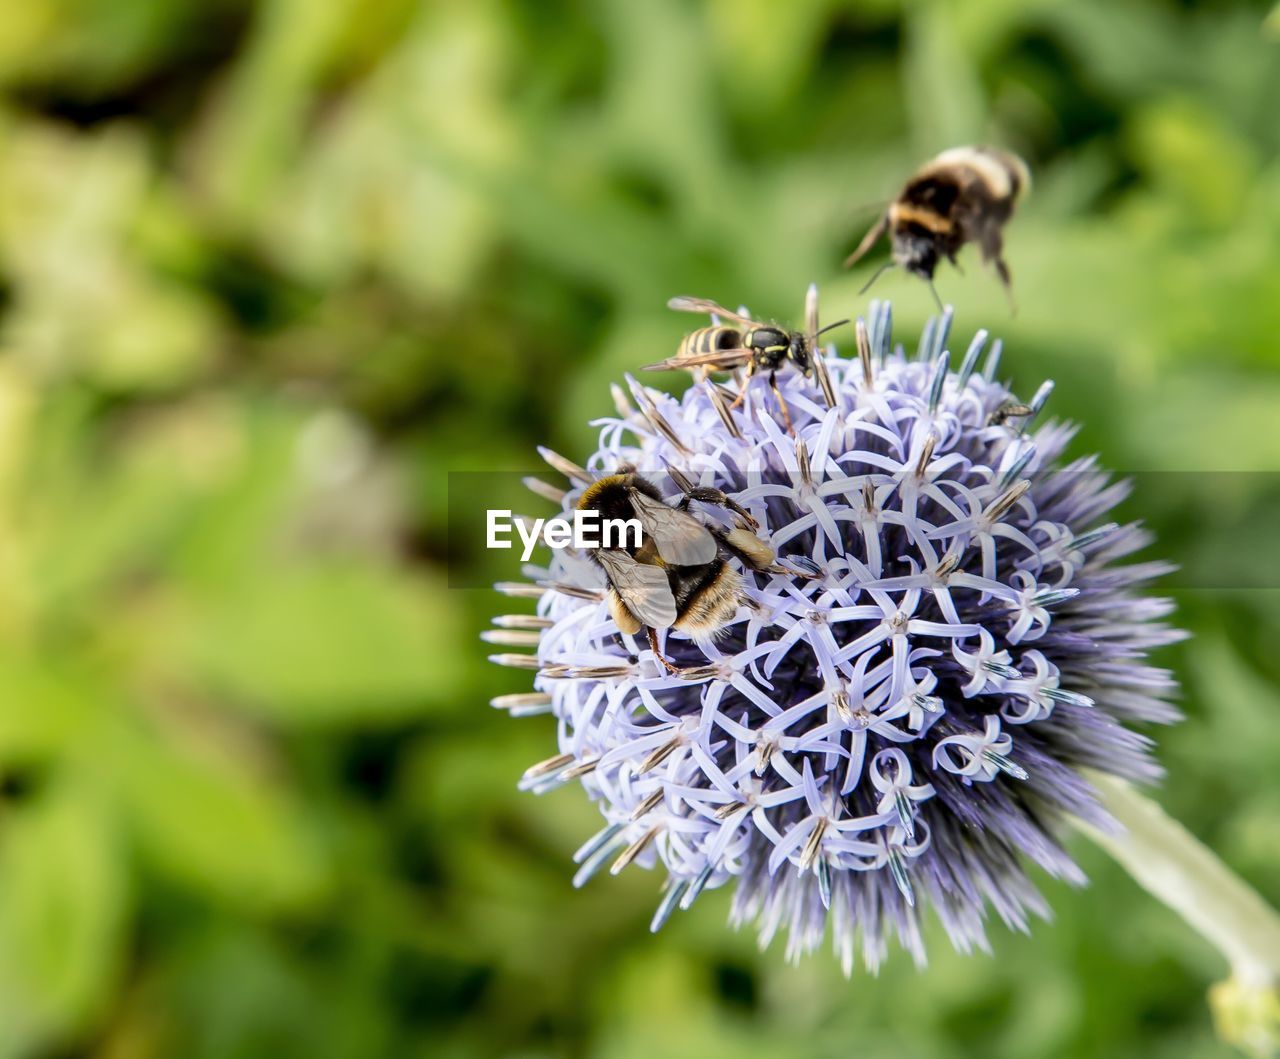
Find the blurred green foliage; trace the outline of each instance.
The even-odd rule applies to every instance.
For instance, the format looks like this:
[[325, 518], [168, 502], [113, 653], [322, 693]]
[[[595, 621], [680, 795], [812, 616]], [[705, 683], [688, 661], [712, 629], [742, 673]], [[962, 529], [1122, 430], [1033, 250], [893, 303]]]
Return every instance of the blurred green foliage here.
[[[509, 721], [484, 704], [528, 680], [489, 668], [474, 634], [500, 605], [487, 593], [447, 588], [447, 471], [529, 468], [538, 441], [579, 456], [619, 374], [668, 353], [687, 324], [662, 308], [672, 293], [701, 293], [795, 318], [806, 282], [821, 281], [828, 315], [860, 310], [856, 276], [835, 267], [899, 179], [938, 148], [981, 139], [1010, 145], [1032, 160], [1038, 186], [1008, 235], [1021, 314], [1010, 320], [998, 285], [977, 266], [939, 278], [965, 333], [986, 324], [1007, 338], [1006, 368], [1024, 390], [1055, 376], [1054, 411], [1085, 423], [1077, 446], [1126, 471], [1273, 472], [1280, 464], [1280, 123], [1276, 16], [1251, 3], [759, 0], [415, 3], [410, 0], [45, 0], [0, 6], [0, 1059], [84, 1055], [103, 1059], [386, 1056], [1207, 1056], [1228, 1054], [1213, 1038], [1203, 992], [1223, 971], [1217, 956], [1092, 849], [1078, 845], [1094, 885], [1079, 893], [1045, 881], [1058, 921], [1022, 938], [994, 928], [992, 957], [958, 958], [935, 930], [927, 974], [896, 958], [880, 977], [844, 981], [826, 955], [794, 968], [726, 927], [723, 893], [649, 937], [657, 880], [643, 871], [571, 891], [569, 854], [594, 826], [577, 791], [519, 796], [515, 778], [553, 745], [550, 720]], [[1280, 901], [1280, 592], [1245, 580], [1178, 591], [1191, 642], [1165, 659], [1186, 678], [1188, 722], [1162, 737], [1167, 805], [1273, 901]], [[1253, 474], [1201, 503], [1187, 490], [1143, 510], [1175, 557], [1265, 556], [1277, 540], [1267, 474]], [[909, 336], [931, 307], [924, 287], [892, 274], [879, 283]], [[514, 562], [453, 544], [471, 576], [512, 576]]]

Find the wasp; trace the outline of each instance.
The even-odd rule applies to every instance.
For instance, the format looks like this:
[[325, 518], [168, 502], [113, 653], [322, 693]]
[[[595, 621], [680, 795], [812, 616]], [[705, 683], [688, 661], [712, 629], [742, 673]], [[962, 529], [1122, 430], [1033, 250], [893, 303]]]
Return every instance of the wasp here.
[[909, 179], [881, 217], [844, 262], [846, 269], [859, 261], [887, 231], [892, 245], [892, 259], [877, 271], [859, 293], [865, 292], [886, 268], [898, 266], [923, 278], [933, 290], [933, 275], [942, 257], [956, 265], [955, 256], [966, 243], [976, 242], [986, 263], [992, 264], [1012, 302], [1010, 272], [1003, 258], [1003, 228], [1032, 184], [1026, 163], [1015, 154], [988, 146], [966, 146], [946, 150], [927, 163]]
[[[711, 637], [731, 621], [745, 601], [742, 578], [726, 559], [733, 556], [754, 570], [773, 571], [775, 554], [753, 531], [754, 521], [721, 491], [707, 488], [689, 489], [676, 507], [667, 504], [657, 486], [637, 472], [626, 469], [591, 482], [576, 502], [577, 509], [598, 511], [604, 519], [638, 520], [644, 532], [639, 545], [591, 549], [589, 556], [604, 572], [608, 585], [606, 597], [611, 615], [623, 634], [634, 635], [645, 629], [655, 657], [672, 674], [681, 671], [660, 653], [656, 631], [675, 628], [697, 639]], [[720, 504], [740, 513], [737, 526], [726, 532], [712, 530], [687, 512], [692, 499]]]
[[[814, 373], [818, 336], [849, 321], [841, 320], [820, 329], [813, 325], [808, 332], [791, 330], [772, 323], [763, 323], [726, 309], [714, 301], [684, 296], [672, 298], [667, 307], [677, 311], [715, 314], [729, 323], [715, 324], [695, 330], [684, 337], [675, 355], [659, 363], [647, 365], [645, 370], [731, 371], [745, 366], [748, 378], [759, 372], [769, 372], [769, 381], [788, 429], [792, 430], [789, 411], [776, 382], [777, 371], [789, 361], [806, 379]], [[743, 399], [746, 391], [744, 385], [731, 407], [736, 407]]]

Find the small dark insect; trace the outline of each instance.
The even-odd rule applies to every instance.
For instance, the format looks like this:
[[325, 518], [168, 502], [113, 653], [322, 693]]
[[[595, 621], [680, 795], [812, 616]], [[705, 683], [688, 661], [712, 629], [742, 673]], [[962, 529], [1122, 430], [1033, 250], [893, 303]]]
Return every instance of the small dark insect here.
[[1031, 415], [1036, 411], [1032, 406], [1013, 401], [1007, 400], [990, 413], [987, 421], [990, 426], [1002, 425], [1012, 418], [1020, 418]]
[[744, 601], [742, 579], [725, 558], [726, 552], [754, 570], [773, 570], [774, 551], [750, 530], [749, 516], [729, 532], [713, 531], [686, 512], [690, 501], [712, 502], [738, 511], [742, 510], [718, 489], [689, 489], [676, 507], [666, 504], [657, 486], [636, 472], [628, 470], [599, 479], [587, 487], [576, 503], [578, 510], [596, 509], [604, 519], [638, 519], [645, 533], [639, 547], [595, 548], [588, 553], [602, 569], [608, 582], [607, 603], [620, 631], [631, 636], [645, 629], [654, 655], [672, 673], [681, 671], [660, 653], [656, 630], [674, 628], [697, 638], [712, 636], [731, 621]]
[[[696, 372], [729, 371], [746, 366], [748, 378], [758, 372], [769, 371], [769, 381], [789, 430], [791, 426], [789, 412], [776, 383], [776, 372], [788, 361], [807, 378], [813, 373], [818, 336], [849, 321], [843, 319], [818, 330], [814, 320], [807, 332], [789, 330], [776, 324], [759, 322], [728, 310], [711, 300], [688, 297], [676, 297], [667, 302], [670, 308], [679, 311], [714, 314], [729, 322], [712, 325], [695, 330], [684, 337], [675, 355], [661, 362], [645, 366], [647, 370], [688, 370]], [[734, 402], [734, 408], [741, 401], [745, 393], [745, 386]]]
[[986, 146], [964, 146], [944, 151], [914, 174], [844, 264], [847, 269], [862, 258], [887, 230], [892, 243], [892, 258], [863, 287], [864, 292], [887, 267], [899, 266], [925, 279], [933, 290], [933, 276], [942, 257], [956, 265], [955, 255], [967, 242], [977, 243], [985, 262], [993, 265], [1012, 302], [1010, 273], [1002, 255], [1002, 229], [1031, 185], [1030, 172], [1023, 159], [1009, 152]]

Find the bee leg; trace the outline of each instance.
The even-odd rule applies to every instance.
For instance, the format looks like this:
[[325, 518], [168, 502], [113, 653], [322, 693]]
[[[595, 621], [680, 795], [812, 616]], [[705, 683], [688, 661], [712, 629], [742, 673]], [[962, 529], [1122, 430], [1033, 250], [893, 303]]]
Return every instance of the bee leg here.
[[745, 379], [741, 385], [738, 393], [735, 399], [729, 407], [730, 411], [736, 409], [743, 401], [745, 397], [748, 383], [755, 371], [755, 363], [753, 360], [747, 367], [745, 373]]
[[770, 372], [770, 385], [778, 402], [781, 413], [788, 433], [794, 435], [794, 430], [787, 405], [776, 383], [776, 371]]
[[740, 526], [726, 533], [717, 532], [716, 536], [725, 547], [749, 569], [759, 572], [772, 572], [776, 564], [776, 554], [772, 547], [748, 529]]
[[735, 399], [729, 407], [730, 412], [734, 410], [743, 402], [745, 395], [745, 387], [741, 387]]
[[1003, 284], [1010, 306], [1011, 315], [1017, 316], [1017, 304], [1012, 289], [1010, 272], [1002, 257], [996, 256], [993, 263], [998, 276]]
[[984, 261], [992, 266], [1005, 289], [1012, 315], [1016, 315], [1017, 310], [1016, 302], [1013, 295], [1010, 272], [1003, 256], [1003, 241], [1002, 234], [998, 226], [993, 226], [981, 234], [980, 247]]
[[931, 274], [924, 277], [928, 285], [940, 315], [945, 314], [945, 307], [937, 291]]
[[659, 647], [656, 630], [651, 627], [646, 627], [647, 636], [652, 651], [655, 657], [670, 674], [678, 674], [681, 670], [676, 666], [663, 655]]
[[746, 522], [752, 530], [759, 529], [759, 522], [744, 508], [721, 490], [709, 487], [694, 487], [678, 502], [677, 507], [682, 510], [687, 510], [690, 502], [694, 500], [727, 508]]

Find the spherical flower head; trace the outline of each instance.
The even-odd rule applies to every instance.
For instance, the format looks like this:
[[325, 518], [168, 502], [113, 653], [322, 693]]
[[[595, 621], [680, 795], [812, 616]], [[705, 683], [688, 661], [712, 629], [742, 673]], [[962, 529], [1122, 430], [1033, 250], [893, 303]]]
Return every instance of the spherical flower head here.
[[[560, 550], [533, 585], [507, 591], [540, 596], [526, 643], [537, 643], [535, 693], [494, 700], [519, 712], [551, 712], [558, 722], [559, 753], [527, 772], [522, 785], [537, 792], [575, 780], [599, 806], [606, 825], [577, 852], [579, 886], [603, 867], [660, 867], [667, 875], [653, 929], [708, 888], [734, 884], [733, 921], [756, 921], [764, 945], [783, 927], [792, 957], [818, 946], [828, 926], [847, 974], [859, 942], [865, 964], [878, 967], [892, 935], [922, 963], [921, 911], [930, 905], [959, 949], [984, 948], [987, 906], [1019, 930], [1048, 910], [1026, 873], [1028, 862], [1074, 883], [1084, 878], [1054, 835], [1065, 815], [1111, 827], [1082, 769], [1095, 769], [1140, 782], [1159, 777], [1149, 739], [1130, 724], [1175, 721], [1172, 676], [1144, 661], [1149, 650], [1181, 636], [1161, 622], [1172, 606], [1139, 590], [1165, 566], [1122, 561], [1148, 541], [1142, 528], [1106, 517], [1128, 491], [1088, 458], [1062, 463], [1073, 427], [1040, 418], [1050, 383], [1025, 404], [997, 379], [1000, 346], [980, 331], [955, 362], [947, 350], [951, 312], [930, 321], [914, 357], [892, 343], [890, 306], [873, 302], [855, 359], [828, 350], [809, 377], [790, 366], [746, 377], [729, 390], [703, 378], [677, 399], [628, 380], [634, 405], [618, 392], [619, 416], [599, 421], [600, 445], [581, 471], [553, 457], [572, 476], [563, 509], [571, 511], [587, 480], [633, 466], [676, 504], [691, 486], [722, 490], [754, 520], [778, 559], [765, 573], [727, 559], [740, 573], [742, 602], [730, 624], [697, 641], [675, 630], [659, 630], [660, 649], [681, 672], [669, 673], [644, 638], [621, 633], [604, 600], [604, 573], [586, 555]], [[741, 514], [693, 500], [688, 511], [723, 531], [750, 524]]]

